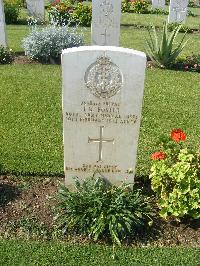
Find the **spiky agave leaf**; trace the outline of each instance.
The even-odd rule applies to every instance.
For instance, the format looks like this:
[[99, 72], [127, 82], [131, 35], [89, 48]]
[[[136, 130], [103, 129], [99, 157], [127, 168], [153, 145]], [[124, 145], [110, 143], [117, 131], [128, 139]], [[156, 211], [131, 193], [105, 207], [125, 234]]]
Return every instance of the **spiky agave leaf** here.
[[180, 42], [177, 47], [173, 49], [173, 45], [178, 33], [179, 33], [181, 26], [182, 25], [178, 25], [172, 32], [168, 37], [168, 24], [164, 22], [162, 36], [160, 42], [158, 36], [158, 35], [154, 26], [152, 27], [153, 29], [153, 33], [154, 39], [149, 29], [148, 30], [149, 35], [149, 39], [146, 39], [147, 46], [146, 49], [147, 53], [151, 59], [157, 66], [161, 67], [165, 66], [166, 67], [170, 66], [176, 59], [177, 57], [181, 52], [185, 46], [187, 42], [187, 41], [183, 44], [184, 39], [186, 35], [186, 32], [185, 34]]

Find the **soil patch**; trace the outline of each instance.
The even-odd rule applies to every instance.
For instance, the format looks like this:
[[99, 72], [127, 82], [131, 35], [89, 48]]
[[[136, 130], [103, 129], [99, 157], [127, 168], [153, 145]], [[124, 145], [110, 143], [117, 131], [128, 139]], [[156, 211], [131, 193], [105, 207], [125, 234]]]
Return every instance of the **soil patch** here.
[[28, 57], [24, 55], [20, 55], [16, 54], [14, 58], [14, 60], [13, 64], [40, 64], [40, 63], [36, 61], [31, 59]]

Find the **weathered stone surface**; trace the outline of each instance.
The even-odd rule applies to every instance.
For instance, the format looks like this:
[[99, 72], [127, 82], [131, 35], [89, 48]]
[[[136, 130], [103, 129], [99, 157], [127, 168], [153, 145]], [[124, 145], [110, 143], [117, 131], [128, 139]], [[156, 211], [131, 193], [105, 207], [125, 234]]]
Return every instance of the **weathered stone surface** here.
[[44, 0], [26, 0], [27, 6], [27, 8], [29, 16], [31, 16], [42, 21], [44, 20], [45, 13], [44, 4]]
[[143, 97], [144, 81], [146, 62], [146, 57], [144, 53], [130, 49], [104, 46], [91, 46], [87, 47], [72, 48], [63, 51], [62, 58], [63, 98], [63, 118], [64, 140], [64, 163], [66, 182], [69, 185], [72, 181], [72, 177], [77, 176], [81, 178], [85, 178], [96, 173], [118, 185], [123, 180], [129, 182], [133, 182], [134, 178], [139, 131]]
[[164, 8], [165, 6], [165, 0], [152, 0], [152, 6], [153, 10], [155, 8]]
[[169, 12], [168, 21], [170, 23], [171, 23], [178, 22], [176, 23], [184, 22], [186, 18], [187, 14], [187, 9], [189, 1], [190, 0], [170, 0]]

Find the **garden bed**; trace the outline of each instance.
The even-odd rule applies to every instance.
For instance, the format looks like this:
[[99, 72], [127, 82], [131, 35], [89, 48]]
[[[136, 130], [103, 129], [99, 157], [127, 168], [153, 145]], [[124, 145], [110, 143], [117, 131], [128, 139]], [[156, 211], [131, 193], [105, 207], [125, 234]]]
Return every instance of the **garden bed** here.
[[[64, 183], [64, 178], [59, 177], [19, 177], [2, 175], [0, 178], [0, 220], [1, 226], [0, 233], [0, 237], [12, 238], [14, 237], [36, 239], [52, 239], [52, 235], [55, 235], [53, 228], [54, 221], [53, 208], [56, 202], [54, 196], [55, 196], [60, 182]], [[141, 232], [140, 235], [136, 235], [131, 239], [125, 243], [131, 246], [179, 246], [200, 247], [200, 220], [193, 220], [193, 222], [186, 220], [181, 223], [157, 218], [151, 230], [146, 233]], [[78, 236], [65, 236], [63, 240], [69, 243], [91, 243], [91, 240]], [[140, 188], [142, 185], [140, 182]]]

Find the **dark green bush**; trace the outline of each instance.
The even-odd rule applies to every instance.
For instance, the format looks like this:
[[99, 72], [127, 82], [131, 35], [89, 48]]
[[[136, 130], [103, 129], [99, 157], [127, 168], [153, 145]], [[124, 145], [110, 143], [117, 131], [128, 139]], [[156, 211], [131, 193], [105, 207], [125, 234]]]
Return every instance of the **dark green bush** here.
[[194, 31], [187, 26], [179, 23], [174, 22], [176, 23], [169, 23], [168, 25], [168, 29], [169, 31], [173, 31], [175, 28], [179, 26], [179, 32], [183, 33], [188, 32], [186, 33], [191, 33]]
[[123, 13], [130, 12], [131, 8], [131, 3], [129, 2], [122, 2], [121, 9], [121, 10]]
[[12, 63], [14, 59], [14, 55], [11, 49], [8, 48], [3, 46], [0, 46], [0, 64], [10, 64]]
[[20, 0], [4, 0], [4, 4], [5, 20], [6, 24], [13, 24], [17, 22], [18, 20], [20, 10], [20, 6], [21, 2]]
[[113, 244], [115, 243], [120, 245], [122, 240], [129, 237], [134, 233], [135, 233], [142, 228], [145, 230], [152, 222], [153, 212], [148, 198], [142, 195], [140, 190], [136, 189], [131, 190], [130, 186], [124, 183], [121, 186], [117, 187], [108, 183], [104, 180], [100, 178], [89, 178], [81, 183], [77, 178], [75, 182], [75, 191], [73, 192], [64, 186], [61, 186], [58, 195], [59, 203], [57, 207], [58, 211], [57, 222], [60, 228], [61, 228], [66, 232], [75, 232], [79, 234], [85, 234], [91, 237], [95, 241], [103, 237], [107, 237], [110, 238]]
[[156, 9], [152, 9], [148, 12], [151, 14], [159, 14], [168, 15], [169, 12], [166, 10], [158, 8], [154, 8]]
[[72, 20], [82, 26], [89, 26], [91, 25], [92, 15], [92, 10], [91, 6], [82, 4], [83, 3], [79, 3], [75, 8], [73, 13], [72, 16]]

